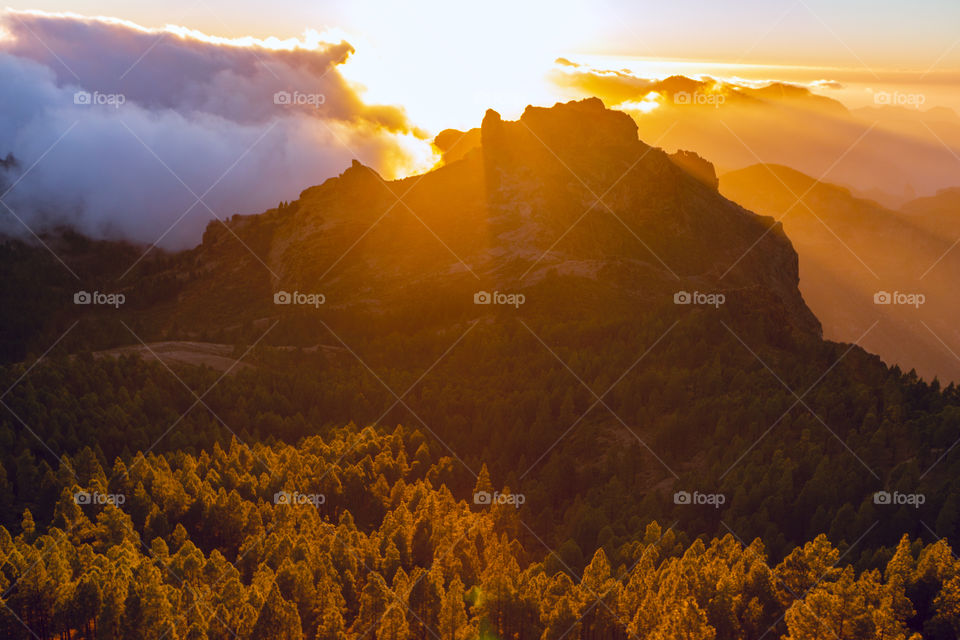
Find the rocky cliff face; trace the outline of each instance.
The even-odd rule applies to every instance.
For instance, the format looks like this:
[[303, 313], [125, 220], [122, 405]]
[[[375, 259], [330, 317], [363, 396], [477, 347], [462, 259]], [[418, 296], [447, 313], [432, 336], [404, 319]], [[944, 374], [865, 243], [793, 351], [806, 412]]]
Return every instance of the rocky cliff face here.
[[683, 150], [679, 150], [671, 155], [670, 153], [670, 158], [673, 162], [708, 186], [714, 189], [718, 189], [719, 185], [719, 180], [714, 165], [695, 152]]
[[[785, 325], [818, 335], [820, 326], [798, 293], [798, 257], [778, 225], [729, 201], [662, 151], [638, 140], [636, 124], [624, 113], [606, 109], [597, 98], [545, 108], [529, 106], [518, 121], [504, 121], [496, 112], [488, 111], [480, 128], [480, 146], [437, 170], [391, 182], [357, 161], [339, 176], [304, 191], [298, 200], [281, 209], [211, 225], [202, 245], [189, 255], [189, 270], [197, 276], [185, 286], [175, 312], [185, 323], [200, 315], [212, 322], [236, 321], [238, 313], [264, 318], [279, 313], [271, 294], [278, 290], [323, 291], [330, 309], [387, 314], [408, 313], [425, 304], [459, 313], [476, 313], [471, 294], [479, 290], [524, 292], [530, 308], [553, 313], [590, 307], [604, 313], [632, 314], [672, 303], [676, 291], [723, 292], [730, 305], [781, 315]], [[225, 308], [230, 318], [215, 318], [215, 308]]]

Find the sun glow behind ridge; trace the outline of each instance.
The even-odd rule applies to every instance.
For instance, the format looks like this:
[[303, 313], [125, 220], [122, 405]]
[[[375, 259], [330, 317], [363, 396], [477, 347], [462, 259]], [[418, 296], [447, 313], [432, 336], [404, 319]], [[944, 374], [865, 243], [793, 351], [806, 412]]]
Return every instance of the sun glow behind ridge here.
[[556, 2], [537, 0], [514, 2], [495, 0], [481, 5], [432, 0], [417, 0], [380, 7], [373, 17], [358, 4], [347, 17], [356, 33], [347, 38], [357, 51], [342, 69], [344, 76], [366, 87], [365, 99], [374, 102], [404, 105], [412, 120], [433, 131], [449, 127], [468, 128], [477, 125], [487, 107], [497, 109], [506, 117], [516, 117], [527, 104], [548, 102], [556, 98], [556, 91], [545, 78], [555, 58], [563, 52], [587, 47], [595, 35], [592, 27], [597, 21], [586, 4], [578, 1], [566, 3], [561, 11]]

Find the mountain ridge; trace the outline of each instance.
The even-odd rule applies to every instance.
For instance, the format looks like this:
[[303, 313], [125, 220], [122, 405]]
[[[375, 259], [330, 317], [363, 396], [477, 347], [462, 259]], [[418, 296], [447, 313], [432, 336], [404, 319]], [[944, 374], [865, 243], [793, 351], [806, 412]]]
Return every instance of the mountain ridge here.
[[[734, 267], [729, 288], [759, 285], [774, 291], [803, 328], [815, 330], [815, 322], [792, 291], [796, 257], [779, 229], [768, 233], [769, 219], [758, 218], [731, 202], [723, 201], [660, 151], [638, 140], [636, 124], [625, 114], [607, 109], [597, 98], [545, 107], [529, 107], [517, 122], [506, 122], [488, 110], [481, 128], [482, 146], [457, 161], [429, 173], [389, 182], [357, 161], [341, 175], [303, 191], [300, 198], [282, 210], [239, 220], [232, 232], [246, 239], [246, 231], [270, 226], [268, 258], [277, 286], [306, 287], [327, 278], [334, 289], [343, 278], [376, 283], [386, 273], [415, 280], [425, 265], [432, 274], [447, 273], [451, 278], [491, 287], [498, 283], [524, 288], [541, 280], [550, 269], [576, 274], [586, 261], [599, 260], [602, 266], [633, 268], [657, 277], [659, 288], [719, 283], [719, 276], [746, 253], [743, 268]], [[198, 251], [203, 253], [231, 235], [212, 223]], [[409, 239], [431, 262], [418, 261], [396, 250], [395, 239]], [[350, 247], [353, 254], [341, 260], [331, 244]], [[352, 267], [365, 273], [357, 277], [344, 274]], [[771, 262], [770, 269], [756, 269], [764, 259]], [[374, 264], [376, 269], [361, 269], [365, 262]], [[339, 234], [341, 240], [328, 242], [329, 236]], [[747, 249], [759, 240], [755, 254]], [[590, 224], [591, 235], [581, 232]]]
[[[955, 211], [956, 190], [942, 190], [939, 196], [918, 199], [899, 211], [858, 196], [847, 188], [817, 179], [789, 167], [773, 164], [760, 164], [721, 175], [721, 192], [756, 211], [782, 219], [786, 233], [797, 248], [800, 257], [801, 289], [816, 314], [820, 317], [828, 337], [846, 342], [863, 338], [864, 347], [906, 370], [915, 369], [928, 379], [960, 380], [960, 363], [950, 351], [957, 348], [957, 335], [948, 319], [960, 311], [954, 302], [954, 275], [960, 267], [951, 249], [960, 231]], [[923, 295], [923, 300], [919, 305], [878, 304], [874, 296], [883, 292]]]
[[[281, 319], [302, 309], [274, 305], [273, 294], [280, 290], [316, 292], [327, 296], [321, 314], [369, 315], [414, 321], [425, 304], [448, 320], [465, 321], [491, 309], [473, 305], [473, 294], [481, 289], [525, 292], [531, 313], [573, 313], [584, 304], [597, 304], [623, 317], [673, 305], [673, 293], [684, 290], [725, 292], [735, 306], [782, 310], [785, 325], [819, 336], [821, 328], [798, 292], [798, 258], [779, 225], [720, 196], [712, 184], [716, 175], [710, 163], [693, 154], [668, 154], [639, 140], [635, 123], [625, 114], [605, 108], [599, 99], [591, 99], [543, 107], [529, 107], [517, 122], [504, 121], [493, 111], [485, 116], [484, 144], [431, 172], [389, 181], [357, 160], [339, 175], [303, 190], [298, 199], [262, 213], [211, 221], [196, 248], [174, 253], [148, 252], [134, 260], [135, 248], [126, 247], [108, 267], [81, 276], [77, 288], [126, 291], [128, 303], [119, 313], [138, 323], [148, 340], [191, 339], [227, 328]], [[69, 277], [58, 300], [58, 323], [101, 310], [71, 306]]]

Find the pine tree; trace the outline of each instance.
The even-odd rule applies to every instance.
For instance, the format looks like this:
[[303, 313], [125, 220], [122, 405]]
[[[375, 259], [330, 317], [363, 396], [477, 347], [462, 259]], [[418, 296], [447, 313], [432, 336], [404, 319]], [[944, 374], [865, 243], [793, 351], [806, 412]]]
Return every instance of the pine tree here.
[[580, 637], [582, 624], [578, 606], [570, 597], [565, 595], [559, 599], [554, 607], [548, 612], [545, 622], [545, 628], [541, 636], [542, 640], [560, 640], [570, 637], [576, 638]]
[[433, 546], [431, 538], [433, 528], [430, 519], [426, 517], [421, 517], [415, 525], [411, 544], [412, 561], [414, 566], [428, 568], [432, 565], [433, 559]]
[[491, 481], [489, 472], [485, 463], [482, 465], [473, 490], [474, 496], [481, 493], [484, 493], [492, 495], [495, 490]]
[[392, 603], [388, 608], [377, 625], [376, 634], [376, 640], [407, 640], [408, 637], [407, 624], [404, 612], [398, 603]]
[[443, 596], [441, 575], [435, 571], [428, 572], [418, 567], [415, 573], [411, 575], [413, 582], [408, 595], [408, 606], [413, 615], [411, 616], [410, 625], [413, 637], [423, 640], [436, 633], [435, 629], [439, 626], [439, 617]]
[[708, 622], [705, 614], [693, 599], [688, 598], [665, 608], [663, 619], [651, 636], [651, 640], [714, 640], [716, 633], [714, 629]]
[[465, 587], [459, 577], [455, 577], [451, 582], [444, 595], [439, 618], [438, 632], [441, 640], [463, 640], [468, 631], [467, 624], [467, 617], [464, 605], [464, 599]]
[[264, 640], [302, 640], [303, 637], [300, 618], [295, 604], [285, 601], [275, 583], [271, 589], [260, 611], [252, 632], [252, 637]]
[[393, 599], [383, 578], [379, 573], [373, 572], [368, 575], [368, 579], [361, 592], [359, 611], [351, 627], [351, 634], [356, 637], [361, 638], [369, 637], [368, 634], [375, 632], [380, 619], [386, 611], [389, 602]]

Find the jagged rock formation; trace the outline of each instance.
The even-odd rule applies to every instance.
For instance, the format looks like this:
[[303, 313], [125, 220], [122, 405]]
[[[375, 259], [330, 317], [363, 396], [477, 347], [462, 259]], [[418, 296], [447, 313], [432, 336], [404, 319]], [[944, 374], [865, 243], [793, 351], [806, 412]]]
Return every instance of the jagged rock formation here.
[[[201, 315], [211, 288], [231, 299], [243, 299], [266, 316], [276, 312], [267, 295], [277, 288], [325, 291], [332, 306], [393, 314], [429, 290], [434, 304], [462, 308], [471, 290], [496, 288], [532, 292], [549, 277], [562, 277], [570, 290], [623, 309], [669, 303], [675, 290], [724, 290], [740, 304], [781, 311], [788, 324], [804, 331], [819, 332], [819, 325], [799, 295], [797, 257], [779, 226], [719, 196], [711, 185], [705, 161], [673, 157], [638, 140], [636, 123], [624, 113], [606, 109], [599, 99], [590, 99], [546, 108], [528, 107], [518, 122], [503, 121], [497, 112], [487, 111], [480, 129], [480, 144], [458, 160], [423, 175], [389, 182], [358, 162], [337, 177], [304, 191], [288, 208], [231, 220], [229, 231], [215, 222], [191, 258], [191, 268], [206, 275], [186, 287], [179, 313]], [[562, 308], [564, 301], [541, 296], [538, 304]], [[233, 235], [243, 239], [265, 264], [261, 264]], [[268, 302], [257, 305], [255, 295]]]

